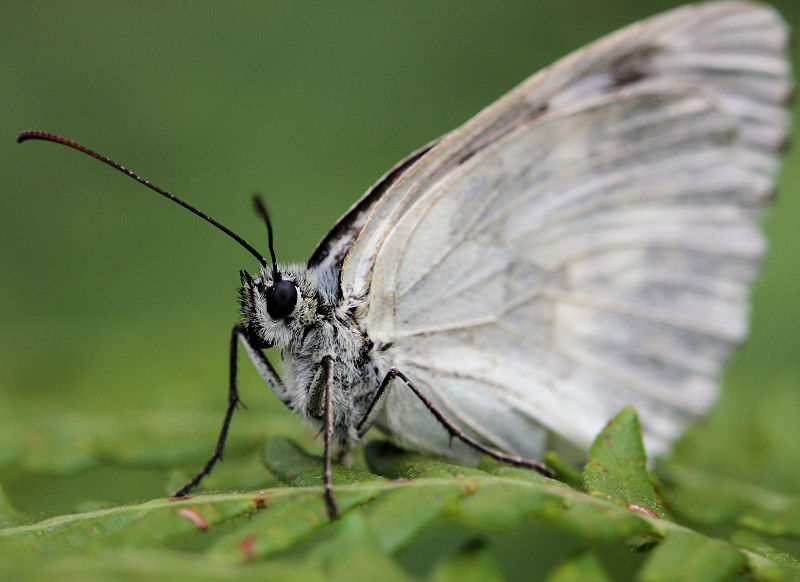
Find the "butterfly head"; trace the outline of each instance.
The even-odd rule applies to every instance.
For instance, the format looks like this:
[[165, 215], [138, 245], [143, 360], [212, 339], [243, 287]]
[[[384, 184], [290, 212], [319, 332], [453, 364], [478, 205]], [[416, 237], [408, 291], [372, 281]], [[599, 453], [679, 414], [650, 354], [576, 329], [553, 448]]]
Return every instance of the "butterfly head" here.
[[271, 268], [262, 257], [262, 268], [258, 276], [254, 278], [245, 271], [240, 271], [241, 284], [240, 295], [241, 312], [251, 343], [260, 347], [270, 347], [277, 344], [285, 347], [291, 336], [286, 334], [303, 307], [303, 294], [300, 289], [298, 282], [303, 273], [295, 268], [279, 269], [273, 245], [273, 232], [268, 212], [260, 196], [256, 195], [254, 201], [256, 211], [265, 221], [268, 232], [269, 247], [272, 263]]
[[245, 271], [240, 271], [241, 285], [239, 293], [242, 320], [246, 326], [251, 343], [264, 348], [277, 345], [283, 348], [287, 347], [295, 340], [304, 337], [308, 328], [317, 326], [324, 315], [330, 310], [315, 273], [300, 265], [290, 265], [274, 271], [271, 267], [261, 269], [255, 278]]

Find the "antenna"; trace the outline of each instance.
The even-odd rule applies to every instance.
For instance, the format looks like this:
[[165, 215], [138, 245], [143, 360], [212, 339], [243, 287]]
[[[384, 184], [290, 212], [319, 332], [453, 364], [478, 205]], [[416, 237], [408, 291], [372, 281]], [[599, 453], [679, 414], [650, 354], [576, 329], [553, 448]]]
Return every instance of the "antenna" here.
[[[118, 163], [103, 155], [96, 152], [91, 149], [76, 142], [53, 133], [37, 130], [29, 130], [20, 133], [17, 137], [17, 142], [21, 143], [30, 139], [36, 139], [53, 142], [70, 147], [88, 155], [116, 169], [165, 197], [177, 203], [196, 215], [213, 225], [233, 239], [255, 257], [266, 268], [267, 263], [264, 257], [253, 247], [241, 237], [217, 221], [186, 202], [155, 185]], [[270, 236], [270, 250], [273, 262], [273, 270], [277, 271], [274, 252], [272, 248], [272, 231], [268, 220], [267, 222]]]
[[253, 199], [254, 205], [257, 213], [262, 217], [266, 224], [268, 232], [268, 245], [272, 261], [273, 277], [273, 281], [278, 282], [282, 280], [277, 265], [276, 256], [273, 245], [273, 231], [267, 208], [262, 198], [259, 194], [254, 194]]

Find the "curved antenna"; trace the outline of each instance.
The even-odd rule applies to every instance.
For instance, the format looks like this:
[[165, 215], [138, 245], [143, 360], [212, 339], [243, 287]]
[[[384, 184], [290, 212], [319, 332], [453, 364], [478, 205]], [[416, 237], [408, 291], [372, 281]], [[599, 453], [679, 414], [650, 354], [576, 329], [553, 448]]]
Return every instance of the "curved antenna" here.
[[18, 144], [30, 139], [36, 139], [53, 142], [70, 147], [88, 155], [118, 170], [165, 197], [175, 202], [219, 229], [237, 242], [250, 253], [258, 259], [262, 266], [267, 266], [267, 262], [261, 254], [241, 237], [217, 221], [186, 202], [155, 185], [118, 163], [103, 155], [98, 153], [79, 143], [50, 132], [38, 130], [28, 130], [21, 133], [16, 137]]
[[270, 218], [265, 203], [259, 194], [254, 194], [253, 200], [256, 211], [262, 218], [266, 224], [268, 232], [268, 245], [272, 261], [273, 277], [273, 281], [278, 282], [282, 280], [277, 265], [276, 256], [273, 245], [273, 231]]

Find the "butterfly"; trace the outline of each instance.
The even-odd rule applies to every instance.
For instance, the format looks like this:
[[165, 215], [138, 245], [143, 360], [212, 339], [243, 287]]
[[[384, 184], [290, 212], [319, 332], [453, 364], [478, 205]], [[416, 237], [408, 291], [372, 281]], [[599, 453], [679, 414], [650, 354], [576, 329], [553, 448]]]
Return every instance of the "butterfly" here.
[[[44, 139], [72, 146], [120, 169], [220, 228], [260, 261], [258, 273], [241, 272], [241, 319], [231, 332], [229, 404], [215, 451], [201, 471], [174, 495], [184, 495], [209, 473], [221, 455], [238, 397], [236, 382], [237, 349], [241, 343], [263, 380], [288, 408], [321, 428], [324, 444], [324, 494], [330, 516], [336, 515], [331, 476], [331, 452], [353, 447], [373, 425], [403, 446], [465, 460], [484, 454], [552, 474], [538, 459], [548, 447], [572, 453], [586, 450], [595, 434], [622, 406], [633, 405], [639, 412], [648, 453], [662, 454], [689, 423], [705, 414], [716, 400], [720, 371], [729, 353], [746, 336], [749, 290], [766, 247], [757, 223], [774, 187], [773, 179], [787, 131], [786, 103], [791, 89], [786, 27], [775, 10], [757, 3], [722, 1], [682, 7], [632, 25], [583, 48], [528, 79], [459, 128], [416, 151], [385, 174], [328, 232], [305, 265], [276, 262], [271, 221], [261, 201], [256, 204], [269, 229], [269, 260], [222, 224], [107, 158], [71, 140], [40, 131], [23, 132], [17, 140]], [[279, 346], [284, 373], [281, 379], [262, 350]]]

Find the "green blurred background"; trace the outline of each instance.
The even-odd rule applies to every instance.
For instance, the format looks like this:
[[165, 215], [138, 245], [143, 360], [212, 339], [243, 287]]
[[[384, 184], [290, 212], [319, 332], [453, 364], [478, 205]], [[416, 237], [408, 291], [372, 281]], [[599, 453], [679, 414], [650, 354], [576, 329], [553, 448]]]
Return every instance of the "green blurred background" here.
[[[274, 216], [279, 260], [304, 261], [326, 230], [385, 170], [412, 150], [454, 128], [540, 68], [600, 36], [680, 2], [539, 2], [483, 3], [170, 3], [154, 2], [4, 3], [0, 11], [0, 152], [2, 168], [0, 327], [0, 479], [14, 503], [39, 516], [71, 510], [81, 500], [99, 498], [120, 503], [162, 495], [168, 468], [210, 452], [226, 402], [227, 340], [236, 315], [237, 270], [257, 268], [254, 260], [224, 235], [129, 179], [71, 150], [40, 142], [14, 143], [18, 131], [35, 127], [62, 133], [101, 151], [204, 210], [265, 251], [266, 233], [252, 211], [250, 196], [257, 191], [264, 195]], [[800, 387], [800, 261], [800, 148], [786, 155], [776, 204], [764, 222], [772, 248], [753, 296], [753, 333], [730, 367], [725, 386], [741, 415], [778, 385]], [[270, 431], [306, 439], [309, 433], [277, 401], [242, 360], [242, 395], [250, 408], [233, 422], [232, 450], [246, 449]], [[794, 0], [774, 2], [794, 29], [800, 29], [800, 5]]]

